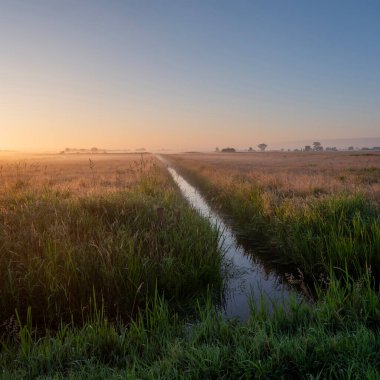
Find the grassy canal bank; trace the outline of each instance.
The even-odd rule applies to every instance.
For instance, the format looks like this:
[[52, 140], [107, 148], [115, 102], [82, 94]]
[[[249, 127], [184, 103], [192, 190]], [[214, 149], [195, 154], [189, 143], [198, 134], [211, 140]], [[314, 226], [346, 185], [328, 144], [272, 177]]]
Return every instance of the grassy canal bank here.
[[270, 314], [258, 306], [253, 307], [248, 321], [224, 320], [214, 305], [215, 296], [222, 288], [222, 253], [218, 250], [217, 232], [184, 201], [165, 169], [153, 156], [101, 157], [91, 161], [79, 157], [30, 159], [22, 163], [6, 161], [2, 168], [1, 209], [1, 349], [0, 358], [1, 378], [128, 378], [132, 379], [215, 378], [378, 378], [380, 374], [380, 307], [379, 290], [374, 279], [379, 273], [379, 228], [376, 182], [344, 192], [327, 190], [299, 195], [296, 190], [283, 189], [238, 168], [223, 168], [221, 164], [187, 156], [170, 157], [187, 176], [195, 181], [214, 205], [224, 208], [244, 230], [265, 245], [275, 246], [284, 256], [304, 273], [315, 278], [316, 296], [313, 302], [298, 302], [295, 298], [286, 309], [279, 306]]

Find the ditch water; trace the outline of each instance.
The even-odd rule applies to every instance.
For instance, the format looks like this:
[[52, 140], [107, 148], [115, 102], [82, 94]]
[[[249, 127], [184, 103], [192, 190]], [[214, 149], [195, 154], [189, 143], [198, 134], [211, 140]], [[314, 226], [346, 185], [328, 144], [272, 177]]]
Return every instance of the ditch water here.
[[169, 172], [179, 188], [182, 194], [187, 200], [203, 217], [207, 218], [212, 225], [216, 225], [220, 232], [219, 247], [225, 255], [225, 288], [221, 297], [221, 305], [222, 313], [225, 318], [238, 318], [245, 321], [249, 316], [251, 304], [261, 307], [262, 303], [266, 310], [271, 311], [277, 305], [286, 304], [291, 294], [301, 301], [303, 297], [284, 280], [284, 273], [277, 273], [274, 263], [266, 263], [260, 258], [256, 256], [253, 250], [239, 242], [238, 233], [231, 226], [226, 224], [222, 217], [210, 207], [200, 192], [180, 175], [167, 159], [160, 156], [158, 158], [166, 165]]

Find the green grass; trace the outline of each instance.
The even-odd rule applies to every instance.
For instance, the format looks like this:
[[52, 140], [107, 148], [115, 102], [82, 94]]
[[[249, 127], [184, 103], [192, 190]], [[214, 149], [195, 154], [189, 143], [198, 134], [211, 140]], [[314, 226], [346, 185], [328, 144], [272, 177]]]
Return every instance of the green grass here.
[[333, 267], [337, 274], [347, 269], [351, 277], [358, 278], [369, 268], [376, 277], [380, 277], [380, 207], [361, 193], [324, 195], [322, 190], [316, 194], [310, 194], [305, 198], [296, 198], [277, 189], [266, 188], [253, 180], [248, 180], [244, 175], [226, 176], [220, 182], [220, 174], [214, 178], [212, 172], [196, 172], [187, 167], [186, 162], [180, 161], [179, 166], [180, 170], [203, 190], [216, 207], [219, 207], [231, 216], [242, 232], [258, 249], [263, 248], [275, 251], [281, 260], [299, 267], [304, 274], [316, 278], [321, 274], [327, 275]]
[[127, 321], [152, 297], [156, 289], [175, 307], [185, 309], [194, 297], [211, 287], [218, 291], [221, 285], [221, 255], [217, 247], [217, 232], [193, 210], [189, 208], [168, 178], [157, 182], [157, 178], [146, 176], [130, 189], [102, 195], [79, 196], [43, 189], [39, 191], [21, 191], [1, 199], [2, 212], [0, 216], [0, 270], [1, 286], [0, 309], [0, 326], [15, 316], [15, 308], [23, 320], [29, 306], [32, 311], [34, 323], [40, 328], [55, 327], [62, 322], [81, 321], [88, 315], [94, 293], [98, 302], [103, 302], [107, 317]]
[[246, 379], [336, 378], [375, 379], [380, 376], [380, 302], [368, 276], [359, 284], [346, 283], [346, 287], [332, 280], [328, 291], [321, 296], [317, 304], [313, 305], [292, 300], [288, 309], [278, 308], [270, 316], [263, 310], [253, 310], [250, 319], [245, 324], [234, 321], [225, 321], [215, 310], [210, 299], [198, 306], [197, 321], [189, 323], [171, 311], [166, 302], [156, 294], [137, 320], [128, 326], [110, 324], [104, 316], [102, 309], [94, 309], [93, 315], [82, 328], [63, 325], [56, 334], [37, 339], [33, 331], [31, 323], [24, 325], [13, 339], [18, 343], [10, 341], [4, 343], [0, 360], [3, 379], [27, 378], [76, 378], [185, 379]]
[[378, 208], [359, 194], [354, 196], [339, 195], [319, 200], [314, 200], [300, 210], [287, 212], [286, 207], [279, 208], [276, 214], [278, 221], [276, 227], [279, 232], [279, 237], [284, 243], [286, 252], [290, 252], [289, 256], [295, 260], [307, 273], [316, 273], [326, 271], [330, 266], [338, 270], [347, 269], [351, 276], [357, 277], [370, 267], [373, 273], [378, 277], [380, 273], [380, 218]]
[[213, 192], [214, 202], [223, 206], [246, 234], [254, 234], [260, 244], [277, 248], [286, 260], [291, 260], [316, 277], [323, 271], [323, 283], [315, 283], [315, 303], [293, 299], [286, 305], [275, 305], [272, 314], [253, 304], [249, 321], [224, 320], [212, 300], [222, 287], [222, 256], [217, 244], [217, 231], [187, 205], [169, 178], [157, 169], [149, 171], [131, 186], [112, 192], [74, 194], [70, 191], [22, 186], [0, 197], [0, 269], [1, 287], [0, 310], [0, 379], [38, 378], [43, 379], [289, 379], [380, 379], [380, 295], [378, 285], [373, 276], [379, 274], [379, 216], [377, 207], [362, 195], [313, 196], [298, 207], [287, 197], [276, 194], [277, 199], [259, 184], [236, 178], [230, 187], [219, 187], [209, 179], [193, 176], [205, 190]]

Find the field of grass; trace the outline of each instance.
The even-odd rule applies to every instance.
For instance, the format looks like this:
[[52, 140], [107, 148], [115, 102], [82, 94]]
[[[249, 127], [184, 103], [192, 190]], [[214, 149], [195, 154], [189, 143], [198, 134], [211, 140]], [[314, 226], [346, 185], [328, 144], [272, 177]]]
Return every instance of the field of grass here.
[[295, 264], [306, 274], [317, 279], [313, 303], [292, 300], [286, 309], [279, 305], [271, 315], [261, 308], [253, 309], [248, 321], [224, 320], [215, 307], [215, 296], [222, 287], [222, 253], [218, 250], [217, 231], [186, 204], [163, 166], [151, 155], [40, 156], [31, 158], [5, 157], [0, 161], [0, 270], [1, 286], [0, 313], [0, 378], [141, 379], [265, 379], [380, 378], [380, 304], [379, 289], [373, 278], [379, 275], [379, 156], [354, 156], [334, 154], [265, 154], [187, 155], [168, 156], [188, 178], [200, 187], [211, 202], [232, 217], [242, 231], [260, 244], [275, 247], [284, 260]]
[[40, 161], [8, 162], [2, 165], [0, 195], [0, 273], [1, 283], [0, 320], [3, 327], [19, 318], [24, 322], [29, 308], [36, 326], [41, 329], [57, 327], [61, 323], [81, 323], [92, 314], [94, 303], [104, 308], [108, 319], [128, 322], [157, 292], [177, 308], [186, 308], [187, 303], [210, 287], [221, 288], [221, 256], [217, 246], [217, 233], [185, 203], [165, 170], [151, 156], [127, 156], [116, 158], [72, 158]]
[[253, 309], [250, 319], [245, 323], [222, 319], [215, 311], [210, 301], [198, 308], [195, 323], [186, 323], [176, 314], [171, 313], [166, 303], [156, 297], [151, 306], [138, 320], [127, 327], [108, 323], [101, 312], [95, 315], [81, 328], [73, 329], [63, 325], [56, 334], [37, 339], [28, 325], [23, 326], [19, 333], [18, 347], [8, 344], [3, 350], [0, 360], [3, 371], [0, 378], [5, 379], [25, 378], [56, 379], [243, 379], [378, 379], [380, 374], [380, 350], [378, 296], [364, 284], [353, 289], [348, 293], [333, 285], [317, 305], [299, 304], [294, 302], [290, 311], [286, 313], [280, 309], [271, 315]]
[[265, 243], [278, 253], [280, 259], [293, 262], [304, 274], [314, 276], [329, 274], [331, 269], [344, 272], [347, 268], [351, 276], [360, 276], [369, 268], [377, 277], [380, 272], [380, 154], [316, 153], [254, 153], [252, 154], [202, 154], [175, 156], [171, 157], [181, 170], [202, 188], [210, 200], [218, 207], [230, 214], [247, 236], [258, 242], [258, 248]]

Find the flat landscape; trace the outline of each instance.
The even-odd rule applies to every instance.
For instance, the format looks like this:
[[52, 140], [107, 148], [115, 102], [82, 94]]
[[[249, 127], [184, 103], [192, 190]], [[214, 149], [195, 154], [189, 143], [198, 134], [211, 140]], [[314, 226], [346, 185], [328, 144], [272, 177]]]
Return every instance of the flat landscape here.
[[[380, 154], [376, 152], [372, 153], [328, 152], [302, 152], [298, 153], [268, 152], [257, 153], [197, 154], [173, 155], [172, 159], [183, 173], [193, 179], [215, 205], [224, 210], [250, 235], [259, 237], [261, 245], [263, 239], [277, 250], [280, 257], [286, 257], [300, 267], [305, 274], [316, 275], [315, 270], [328, 271], [328, 266], [343, 268], [351, 266], [351, 270], [360, 272], [363, 265], [370, 266], [379, 273], [380, 263], [378, 254], [380, 189]], [[357, 259], [362, 263], [357, 265]]]
[[4, 322], [14, 317], [15, 305], [18, 310], [17, 318], [24, 320], [30, 307], [35, 323], [43, 327], [56, 327], [61, 322], [82, 322], [96, 302], [107, 310], [107, 315], [115, 321], [120, 318], [128, 322], [157, 292], [164, 293], [172, 303], [183, 302], [192, 297], [197, 287], [220, 286], [220, 276], [218, 269], [220, 257], [216, 244], [216, 232], [192, 210], [188, 207], [171, 181], [168, 172], [161, 167], [156, 159], [149, 155], [127, 155], [112, 157], [36, 157], [18, 161], [7, 161], [0, 164], [2, 181], [0, 193], [2, 254], [0, 264], [2, 281], [1, 318]]
[[380, 203], [379, 195], [380, 189], [380, 152], [374, 151], [349, 152], [279, 152], [231, 153], [200, 153], [172, 155], [176, 158], [197, 165], [197, 169], [206, 169], [206, 165], [224, 173], [241, 174], [253, 180], [257, 179], [264, 186], [277, 188], [283, 191], [293, 191], [295, 195], [308, 194], [319, 191], [330, 193], [347, 191], [351, 193], [358, 192], [364, 192], [373, 197]]
[[0, 0], [1, 65], [0, 69], [0, 380], [27, 379], [131, 379], [257, 380], [380, 379], [380, 21], [380, 1], [270, 1], [266, 0], [170, 1], [98, 1]]
[[[380, 257], [379, 185], [380, 155], [375, 153], [266, 153], [165, 155], [164, 163], [152, 154], [124, 154], [0, 156], [0, 276], [2, 280], [0, 307], [2, 378], [243, 378], [378, 378], [380, 371], [380, 295], [379, 291]], [[237, 231], [252, 241], [253, 257], [256, 249], [265, 263], [265, 247], [275, 253], [276, 259], [291, 268], [286, 281], [303, 289], [303, 299], [295, 296], [269, 310], [253, 304], [247, 320], [231, 320], [222, 316], [224, 286], [229, 268], [218, 240], [222, 232], [203, 217], [185, 200], [166, 167], [171, 166], [199, 191], [214, 209], [233, 222]]]

